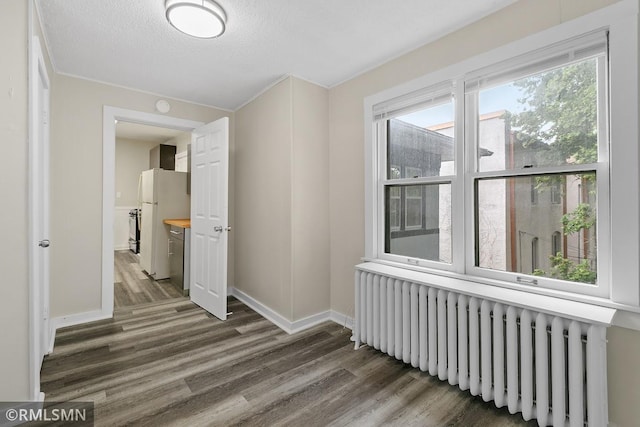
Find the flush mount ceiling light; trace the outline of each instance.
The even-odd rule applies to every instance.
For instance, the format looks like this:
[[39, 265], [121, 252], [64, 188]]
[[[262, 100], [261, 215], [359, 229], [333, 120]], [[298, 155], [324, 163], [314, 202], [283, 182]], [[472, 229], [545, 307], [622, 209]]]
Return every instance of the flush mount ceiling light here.
[[165, 0], [166, 18], [171, 25], [178, 30], [188, 35], [199, 38], [214, 38], [223, 34], [225, 30], [226, 19], [226, 15], [223, 9], [216, 3], [212, 0]]

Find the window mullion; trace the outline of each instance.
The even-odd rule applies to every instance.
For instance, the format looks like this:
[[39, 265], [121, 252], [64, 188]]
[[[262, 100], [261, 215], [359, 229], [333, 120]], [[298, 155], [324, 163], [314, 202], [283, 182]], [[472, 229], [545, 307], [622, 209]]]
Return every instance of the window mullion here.
[[386, 222], [385, 207], [385, 187], [383, 183], [386, 178], [387, 172], [387, 153], [386, 149], [387, 143], [387, 126], [385, 121], [381, 121], [376, 124], [376, 129], [378, 145], [377, 151], [378, 155], [377, 182], [376, 188], [377, 208], [377, 218], [376, 222], [377, 226], [376, 247], [376, 256], [384, 255], [385, 243], [385, 226]]
[[452, 216], [451, 220], [452, 240], [452, 264], [455, 271], [462, 274], [465, 270], [465, 214], [465, 170], [466, 166], [465, 141], [465, 102], [464, 83], [462, 79], [458, 79], [455, 83], [454, 89], [455, 107], [455, 122], [456, 124], [454, 138], [455, 143], [454, 150], [456, 162], [455, 163], [455, 180], [452, 181], [451, 190], [452, 194], [451, 201], [451, 205]]

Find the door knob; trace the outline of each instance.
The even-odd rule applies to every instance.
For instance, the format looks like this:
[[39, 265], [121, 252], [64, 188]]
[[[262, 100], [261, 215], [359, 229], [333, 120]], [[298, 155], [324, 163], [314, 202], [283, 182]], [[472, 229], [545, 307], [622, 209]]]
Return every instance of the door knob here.
[[222, 232], [223, 231], [223, 227], [221, 226], [214, 226], [214, 231], [218, 232]]
[[43, 247], [41, 248], [46, 248], [50, 246], [50, 241], [48, 239], [44, 239], [44, 240], [39, 241], [38, 246]]

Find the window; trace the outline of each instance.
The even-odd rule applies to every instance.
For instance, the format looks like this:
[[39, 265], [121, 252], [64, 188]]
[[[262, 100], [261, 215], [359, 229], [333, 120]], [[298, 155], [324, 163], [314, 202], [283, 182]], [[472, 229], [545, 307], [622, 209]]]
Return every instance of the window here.
[[384, 253], [391, 256], [447, 263], [451, 263], [451, 182], [454, 171], [454, 105], [451, 85], [444, 85], [435, 90], [413, 94], [400, 102], [401, 107], [388, 110], [380, 109], [377, 127], [381, 148], [385, 154], [384, 159], [385, 178], [381, 182], [381, 192], [384, 196], [384, 226], [382, 232], [384, 236]]
[[536, 237], [534, 237], [531, 242], [531, 270], [532, 274], [535, 274], [539, 269], [539, 261], [538, 257], [539, 245], [539, 239]]
[[[476, 214], [475, 264], [469, 267], [509, 273], [528, 273], [556, 280], [592, 285], [597, 285], [597, 235], [595, 231], [598, 214], [597, 206], [586, 201], [583, 190], [590, 181], [597, 190], [597, 170], [603, 171], [608, 163], [606, 125], [598, 118], [607, 117], [607, 71], [606, 34], [592, 34], [566, 45], [566, 54], [550, 53], [532, 54], [528, 60], [507, 61], [504, 65], [478, 71], [476, 77], [465, 81], [467, 107], [465, 112], [468, 127], [481, 130], [476, 133], [470, 132], [467, 139], [476, 154], [476, 161], [469, 174], [474, 183], [475, 195], [474, 206]], [[565, 257], [557, 255], [546, 260], [539, 259], [539, 241], [536, 236], [531, 242], [530, 266], [524, 265], [523, 243], [519, 241], [525, 236], [549, 235], [557, 228], [561, 228], [574, 249]], [[504, 132], [482, 132], [483, 119], [495, 109], [504, 114], [494, 119]], [[567, 182], [565, 190], [566, 206], [560, 206], [559, 184]], [[508, 279], [507, 275], [474, 270], [479, 274]], [[484, 259], [509, 259], [499, 265], [484, 263]], [[497, 158], [489, 163], [483, 152], [488, 149]], [[487, 239], [488, 227], [493, 227], [494, 239]], [[479, 221], [480, 214], [492, 218], [491, 222]], [[523, 201], [528, 192], [531, 208]], [[517, 274], [516, 280], [532, 280]], [[508, 140], [499, 136], [509, 134]]]
[[377, 231], [376, 258], [481, 279], [495, 279], [516, 284], [531, 284], [571, 292], [602, 295], [608, 292], [597, 275], [604, 261], [597, 254], [609, 243], [599, 241], [598, 224], [608, 221], [608, 192], [609, 158], [609, 75], [607, 31], [599, 30], [514, 57], [508, 57], [479, 69], [466, 70], [459, 78], [436, 80], [420, 89], [371, 104], [373, 136], [377, 146], [375, 182], [378, 218], [373, 224]]
[[551, 248], [551, 252], [550, 256], [553, 257], [558, 255], [563, 256], [564, 250], [563, 252], [562, 243], [562, 236], [560, 232], [559, 231], [555, 231], [552, 235], [551, 240], [552, 243]]
[[[616, 303], [640, 308], [640, 269], [634, 267], [640, 257], [640, 206], [638, 158], [640, 154], [640, 130], [637, 125], [638, 110], [639, 40], [633, 35], [638, 33], [640, 4], [634, 0], [622, 0], [584, 16], [499, 47], [365, 98], [365, 258], [374, 262], [408, 268], [421, 274], [446, 276], [456, 286], [471, 287], [478, 283], [594, 302], [580, 294], [608, 299]], [[422, 186], [422, 228], [407, 231], [405, 212], [400, 212], [400, 228], [390, 227], [389, 188], [398, 187], [400, 211], [406, 208], [406, 187]], [[404, 144], [389, 138], [395, 120], [404, 122]], [[538, 270], [535, 274], [530, 270], [532, 237], [538, 236]], [[412, 165], [421, 151], [429, 153], [431, 165]], [[577, 108], [571, 107], [571, 97], [578, 95], [587, 101]], [[411, 133], [424, 135], [420, 146], [408, 142]], [[406, 175], [405, 167], [421, 167], [422, 174]], [[552, 121], [537, 120], [532, 110], [544, 105], [537, 118], [552, 117]], [[531, 205], [532, 182], [537, 192], [537, 205]], [[581, 126], [558, 126], [558, 122], [572, 123], [572, 116]], [[399, 169], [396, 175], [389, 173], [392, 164]]]
[[538, 204], [538, 192], [537, 183], [535, 178], [531, 178], [530, 183], [530, 202], [533, 206]]
[[551, 182], [550, 189], [550, 193], [551, 203], [554, 204], [560, 204], [562, 201], [562, 179], [555, 179]]

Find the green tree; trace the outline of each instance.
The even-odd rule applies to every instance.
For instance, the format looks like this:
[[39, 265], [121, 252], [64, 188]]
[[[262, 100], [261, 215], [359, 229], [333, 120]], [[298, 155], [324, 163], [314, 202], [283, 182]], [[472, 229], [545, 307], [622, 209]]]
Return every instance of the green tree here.
[[541, 142], [547, 143], [549, 148], [546, 155], [557, 161], [570, 161], [576, 163], [591, 163], [597, 161], [597, 76], [596, 59], [573, 64], [518, 80], [514, 84], [524, 95], [518, 100], [526, 109], [522, 112], [511, 116], [512, 127], [519, 129], [519, 135], [525, 146]]
[[[598, 114], [597, 73], [596, 58], [573, 64], [518, 80], [513, 85], [521, 90], [522, 96], [518, 101], [523, 105], [524, 111], [508, 116], [512, 127], [517, 130], [519, 140], [525, 148], [530, 147], [536, 150], [536, 159], [539, 166], [557, 165], [567, 163], [587, 164], [597, 162], [597, 118]], [[591, 268], [588, 260], [576, 263], [566, 258], [560, 253], [550, 256], [551, 269], [548, 273], [538, 269], [533, 274], [586, 283], [595, 283], [597, 275]], [[592, 207], [582, 202], [572, 211], [563, 216], [562, 223], [564, 236], [582, 232], [588, 235], [590, 229], [595, 226], [596, 220]], [[536, 186], [540, 189], [550, 186], [559, 177], [550, 175], [537, 177]], [[594, 174], [584, 174], [583, 179], [589, 181], [596, 179]], [[539, 149], [541, 141], [546, 149]]]

